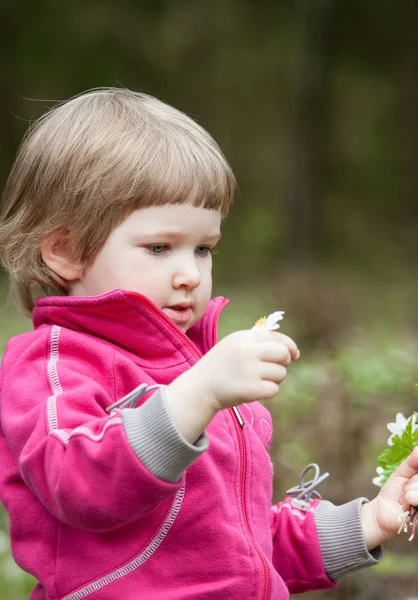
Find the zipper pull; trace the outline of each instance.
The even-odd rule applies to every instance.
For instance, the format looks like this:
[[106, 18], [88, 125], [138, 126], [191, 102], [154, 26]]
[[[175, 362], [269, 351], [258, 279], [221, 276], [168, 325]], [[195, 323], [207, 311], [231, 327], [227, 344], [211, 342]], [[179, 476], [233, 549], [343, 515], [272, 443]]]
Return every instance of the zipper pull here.
[[234, 406], [233, 409], [234, 412], [241, 427], [242, 428], [244, 427], [245, 423], [241, 415], [237, 406]]

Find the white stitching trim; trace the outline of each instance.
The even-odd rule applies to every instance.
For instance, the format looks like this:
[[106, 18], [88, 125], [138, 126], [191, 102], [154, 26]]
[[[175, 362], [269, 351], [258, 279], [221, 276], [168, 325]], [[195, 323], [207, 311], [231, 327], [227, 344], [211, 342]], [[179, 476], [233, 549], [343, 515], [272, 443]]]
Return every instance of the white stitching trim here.
[[[58, 430], [58, 423], [56, 405], [56, 396], [55, 395], [48, 397], [48, 403], [47, 410], [48, 420], [49, 432], [51, 433]], [[66, 435], [68, 438], [67, 434]]]
[[127, 564], [113, 572], [95, 581], [81, 589], [62, 598], [62, 600], [80, 600], [101, 589], [105, 586], [131, 573], [139, 567], [150, 558], [162, 543], [173, 525], [180, 510], [185, 494], [185, 482], [183, 487], [177, 492], [169, 513], [165, 521], [153, 539], [143, 552]]
[[56, 364], [59, 358], [59, 340], [61, 327], [54, 325], [56, 326], [52, 326], [50, 344], [51, 342], [50, 351], [50, 357], [48, 363], [48, 370], [49, 378], [51, 385], [54, 396], [63, 392], [59, 378]]
[[108, 427], [117, 424], [122, 423], [122, 417], [113, 417], [107, 421], [104, 426], [102, 431], [98, 434], [94, 434], [88, 427], [82, 426], [78, 427], [72, 431], [69, 437], [72, 437], [78, 435], [85, 435], [94, 441], [99, 441], [103, 438], [104, 434]]
[[57, 367], [57, 363], [59, 359], [59, 343], [61, 327], [54, 324], [51, 331], [50, 344], [50, 355], [47, 368], [50, 383], [53, 393], [48, 399], [47, 411], [48, 419], [49, 433], [56, 435], [64, 444], [68, 444], [70, 437], [77, 435], [84, 435], [93, 441], [101, 441], [108, 427], [113, 425], [122, 423], [121, 417], [113, 417], [106, 421], [102, 431], [97, 434], [87, 427], [83, 426], [77, 427], [69, 434], [65, 430], [59, 429], [58, 422], [58, 416], [56, 399], [58, 395], [63, 393]]
[[70, 436], [63, 430], [57, 430], [59, 429], [52, 431], [51, 430], [50, 435], [53, 435], [59, 438], [64, 444], [68, 444], [69, 438]]
[[50, 432], [51, 434], [56, 436], [60, 438], [65, 444], [68, 444], [69, 439], [74, 436], [79, 435], [84, 435], [93, 441], [101, 441], [107, 428], [113, 425], [119, 424], [123, 422], [121, 417], [113, 417], [106, 422], [104, 427], [102, 431], [98, 434], [94, 434], [91, 430], [86, 427], [82, 426], [75, 428], [69, 435], [65, 430], [57, 429]]

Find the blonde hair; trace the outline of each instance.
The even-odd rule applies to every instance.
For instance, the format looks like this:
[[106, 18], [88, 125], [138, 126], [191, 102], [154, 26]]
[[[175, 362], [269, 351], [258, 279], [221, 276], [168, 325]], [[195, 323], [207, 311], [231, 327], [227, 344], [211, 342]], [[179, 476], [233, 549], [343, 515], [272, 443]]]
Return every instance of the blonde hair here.
[[11, 278], [12, 292], [20, 309], [29, 314], [33, 307], [32, 291], [35, 285], [47, 294], [52, 288], [66, 292], [66, 282], [48, 268], [41, 258], [41, 243], [56, 232], [71, 233], [72, 259], [84, 269], [91, 264], [112, 230], [134, 210], [151, 206], [189, 203], [196, 206], [220, 211], [223, 217], [227, 214], [232, 201], [235, 184], [234, 176], [220, 148], [209, 134], [187, 115], [149, 95], [118, 88], [104, 88], [84, 93], [54, 107], [33, 124], [25, 136], [5, 188], [0, 216], [0, 260]]

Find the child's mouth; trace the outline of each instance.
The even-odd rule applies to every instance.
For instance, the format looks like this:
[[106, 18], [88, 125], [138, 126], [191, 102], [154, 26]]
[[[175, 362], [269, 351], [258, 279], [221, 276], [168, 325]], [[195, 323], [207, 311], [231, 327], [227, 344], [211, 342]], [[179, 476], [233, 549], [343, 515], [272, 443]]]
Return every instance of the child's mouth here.
[[168, 317], [169, 317], [178, 325], [182, 325], [187, 323], [191, 320], [192, 314], [192, 309], [190, 305], [172, 305], [174, 306], [164, 307], [162, 309]]

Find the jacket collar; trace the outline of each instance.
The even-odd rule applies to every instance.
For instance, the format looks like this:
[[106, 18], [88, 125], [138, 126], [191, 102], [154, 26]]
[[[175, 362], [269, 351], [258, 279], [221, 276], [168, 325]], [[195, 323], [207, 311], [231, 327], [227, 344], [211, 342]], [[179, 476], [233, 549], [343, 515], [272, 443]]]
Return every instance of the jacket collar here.
[[145, 352], [148, 358], [164, 355], [180, 348], [187, 361], [192, 356], [194, 362], [199, 355], [207, 352], [216, 342], [218, 320], [222, 309], [228, 304], [228, 300], [222, 297], [218, 297], [211, 300], [203, 316], [186, 334], [160, 309], [148, 298], [140, 294], [123, 290], [115, 290], [102, 295], [86, 297], [66, 296], [47, 296], [36, 299], [33, 315], [34, 328], [47, 324], [55, 324], [63, 327], [93, 335], [117, 345], [139, 356]]

